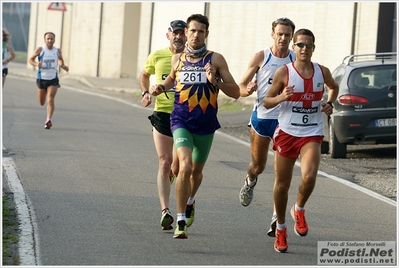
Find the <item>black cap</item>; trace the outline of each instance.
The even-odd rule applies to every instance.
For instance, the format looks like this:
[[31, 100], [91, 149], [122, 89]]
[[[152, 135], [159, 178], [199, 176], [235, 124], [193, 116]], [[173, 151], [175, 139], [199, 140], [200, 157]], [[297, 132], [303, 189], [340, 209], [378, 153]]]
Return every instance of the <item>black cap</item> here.
[[169, 27], [169, 31], [172, 31], [173, 32], [177, 30], [183, 30], [183, 32], [186, 27], [186, 23], [184, 21], [180, 20], [175, 20], [171, 22]]

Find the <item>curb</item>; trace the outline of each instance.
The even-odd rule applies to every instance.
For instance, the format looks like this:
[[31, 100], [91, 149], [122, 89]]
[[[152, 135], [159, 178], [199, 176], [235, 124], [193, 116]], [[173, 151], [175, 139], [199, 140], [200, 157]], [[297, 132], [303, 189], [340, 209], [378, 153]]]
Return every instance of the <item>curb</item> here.
[[[67, 79], [75, 80], [92, 89], [99, 89], [114, 92], [122, 92], [131, 93], [131, 94], [140, 92], [140, 90], [138, 89], [132, 89], [121, 87], [112, 87], [100, 86], [96, 86], [89, 81], [88, 79], [83, 76], [77, 76], [65, 74], [60, 76], [60, 82]], [[20, 77], [30, 78], [32, 79], [36, 79], [36, 72], [32, 71], [30, 74], [28, 69], [21, 72], [9, 69], [8, 74]]]

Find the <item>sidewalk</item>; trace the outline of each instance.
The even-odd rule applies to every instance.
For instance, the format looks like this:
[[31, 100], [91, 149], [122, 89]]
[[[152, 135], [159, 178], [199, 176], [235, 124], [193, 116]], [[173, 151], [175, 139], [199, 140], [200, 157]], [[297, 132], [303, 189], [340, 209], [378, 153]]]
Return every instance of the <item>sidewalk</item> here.
[[[123, 91], [129, 93], [141, 92], [139, 82], [136, 78], [100, 78], [83, 76], [71, 75], [63, 71], [60, 74], [60, 84], [63, 85], [63, 81], [70, 79], [78, 81], [88, 87], [95, 89], [99, 89], [112, 91], [119, 92]], [[10, 62], [8, 65], [8, 74], [11, 75], [29, 78], [31, 78], [35, 81], [37, 74], [37, 70], [32, 70], [28, 69], [28, 65], [24, 63]]]

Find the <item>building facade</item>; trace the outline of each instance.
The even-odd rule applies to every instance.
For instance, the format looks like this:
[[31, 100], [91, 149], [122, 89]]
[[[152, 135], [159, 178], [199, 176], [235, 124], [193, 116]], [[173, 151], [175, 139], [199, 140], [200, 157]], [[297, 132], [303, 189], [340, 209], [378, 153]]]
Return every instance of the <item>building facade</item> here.
[[[289, 18], [296, 24], [296, 29], [305, 28], [312, 30], [316, 38], [316, 47], [313, 60], [329, 67], [331, 71], [349, 54], [362, 54], [386, 51], [396, 51], [396, 2], [353, 2], [345, 1], [315, 2], [253, 1], [230, 2], [219, 1], [215, 2], [169, 2], [165, 1], [151, 2], [64, 2], [67, 11], [47, 10], [51, 2], [39, 2], [31, 4], [28, 54], [32, 53], [36, 47], [44, 44], [44, 32], [51, 31], [56, 34], [56, 46], [61, 48], [66, 62], [70, 68], [70, 73], [77, 75], [108, 78], [139, 77], [148, 54], [153, 50], [168, 46], [169, 42], [165, 37], [170, 21], [177, 19], [186, 20], [191, 14], [198, 13], [208, 15], [210, 23], [207, 47], [224, 55], [229, 65], [230, 70], [238, 83], [245, 71], [249, 60], [254, 53], [272, 44], [271, 31], [271, 22], [283, 16]], [[389, 46], [381, 46], [389, 42]]]

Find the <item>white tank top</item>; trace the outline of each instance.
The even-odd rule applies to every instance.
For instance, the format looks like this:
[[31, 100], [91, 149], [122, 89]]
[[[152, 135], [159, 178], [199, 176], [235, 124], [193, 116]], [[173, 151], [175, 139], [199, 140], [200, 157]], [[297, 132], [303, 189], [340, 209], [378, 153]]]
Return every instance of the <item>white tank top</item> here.
[[321, 102], [324, 91], [324, 75], [321, 68], [317, 63], [313, 63], [313, 74], [311, 78], [307, 79], [303, 78], [294, 67], [293, 63], [286, 64], [287, 72], [287, 86], [295, 85], [294, 90], [294, 95], [289, 100], [285, 101], [280, 104], [280, 113], [278, 118], [280, 128], [285, 132], [293, 136], [299, 137], [314, 136], [320, 136], [324, 135], [323, 130], [323, 124], [321, 110]]
[[261, 68], [257, 72], [256, 76], [258, 88], [256, 102], [254, 106], [253, 111], [257, 110], [257, 117], [261, 119], [277, 119], [279, 114], [279, 106], [269, 109], [264, 108], [264, 99], [271, 85], [274, 74], [277, 69], [285, 64], [295, 61], [295, 55], [293, 51], [289, 50], [288, 56], [284, 58], [279, 58], [273, 55], [270, 48], [264, 48], [264, 60]]
[[[2, 60], [7, 59], [8, 59], [8, 56], [7, 43], [3, 41], [2, 50]], [[3, 64], [2, 67], [2, 69], [4, 69], [8, 68], [8, 64]]]
[[54, 47], [50, 50], [46, 47], [48, 46], [43, 46], [40, 54], [38, 58], [39, 61], [43, 60], [43, 63], [41, 68], [39, 68], [37, 78], [40, 79], [47, 80], [51, 80], [57, 78], [58, 78], [58, 56], [59, 58], [58, 48]]

